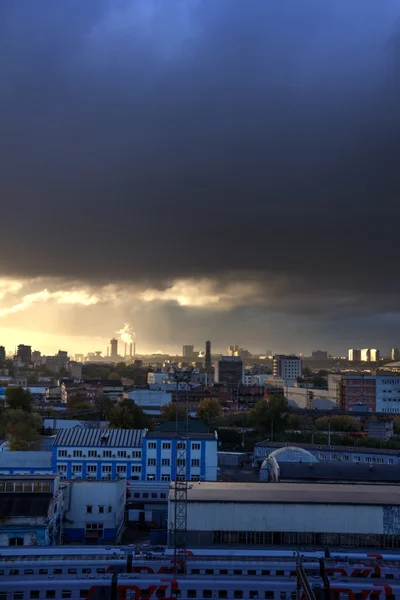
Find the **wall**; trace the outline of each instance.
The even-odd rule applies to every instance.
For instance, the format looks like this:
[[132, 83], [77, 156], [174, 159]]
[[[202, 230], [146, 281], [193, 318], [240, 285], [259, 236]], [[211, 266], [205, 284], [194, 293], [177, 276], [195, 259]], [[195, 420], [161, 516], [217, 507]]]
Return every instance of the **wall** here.
[[376, 411], [385, 413], [396, 414], [400, 413], [400, 377], [389, 374], [386, 376], [376, 376]]
[[[385, 510], [380, 506], [343, 505], [297, 504], [270, 504], [266, 503], [242, 504], [238, 501], [229, 503], [203, 503], [189, 502], [188, 507], [188, 531], [248, 531], [315, 532], [380, 534], [393, 532], [400, 535], [400, 509], [396, 507]], [[169, 511], [169, 524], [174, 522], [174, 505], [171, 501]]]
[[[126, 481], [122, 481], [94, 482], [81, 481], [71, 482], [68, 486], [66, 493], [67, 498], [66, 503], [67, 508], [64, 529], [65, 538], [69, 541], [75, 541], [85, 543], [85, 529], [87, 524], [102, 523], [104, 535], [100, 541], [107, 542], [116, 542], [123, 526], [126, 497]], [[87, 509], [88, 505], [92, 507], [90, 514]], [[104, 512], [100, 512], [99, 507], [104, 507]]]
[[147, 406], [148, 407], [161, 407], [172, 402], [172, 394], [167, 392], [161, 391], [150, 390], [144, 389], [146, 390], [133, 390], [128, 393], [128, 398], [132, 400], [139, 406], [143, 408]]

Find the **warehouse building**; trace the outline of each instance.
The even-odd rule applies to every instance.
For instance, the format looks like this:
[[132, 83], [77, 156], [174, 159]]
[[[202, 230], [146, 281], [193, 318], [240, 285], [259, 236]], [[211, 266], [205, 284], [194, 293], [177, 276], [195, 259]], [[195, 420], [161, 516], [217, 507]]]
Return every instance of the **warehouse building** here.
[[[316, 484], [312, 483], [245, 483], [199, 482], [189, 486], [187, 509], [187, 547], [196, 547], [219, 545], [256, 545], [323, 546], [393, 548], [400, 548], [400, 487], [394, 486]], [[171, 487], [167, 521], [170, 525], [169, 543], [173, 544], [175, 505], [174, 491]]]

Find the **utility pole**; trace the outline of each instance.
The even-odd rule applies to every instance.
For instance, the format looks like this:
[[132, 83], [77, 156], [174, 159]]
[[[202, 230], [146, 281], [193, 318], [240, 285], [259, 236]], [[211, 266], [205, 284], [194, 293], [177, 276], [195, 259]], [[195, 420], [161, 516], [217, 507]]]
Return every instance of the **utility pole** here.
[[[188, 489], [187, 476], [187, 445], [189, 441], [188, 436], [188, 412], [189, 404], [188, 400], [189, 396], [188, 387], [191, 380], [193, 368], [182, 371], [176, 369], [174, 373], [174, 377], [176, 384], [176, 418], [175, 467], [174, 498], [174, 525], [173, 529], [174, 537], [174, 570], [176, 575], [180, 566], [185, 574], [186, 570], [186, 545], [187, 523], [187, 493]], [[179, 420], [180, 414], [180, 392], [186, 391], [186, 402], [184, 405], [186, 409], [185, 418], [181, 421]]]

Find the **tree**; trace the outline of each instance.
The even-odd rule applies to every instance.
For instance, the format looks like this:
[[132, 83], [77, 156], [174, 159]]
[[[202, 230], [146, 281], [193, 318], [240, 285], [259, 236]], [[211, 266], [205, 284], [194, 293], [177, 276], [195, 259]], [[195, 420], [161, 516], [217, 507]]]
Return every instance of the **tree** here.
[[254, 409], [250, 413], [250, 420], [255, 428], [256, 428], [265, 434], [283, 431], [288, 425], [288, 409], [286, 399], [280, 395], [273, 395], [267, 400], [261, 400], [257, 402]]
[[21, 410], [27, 412], [31, 412], [32, 396], [29, 390], [25, 390], [21, 387], [16, 387], [8, 386], [5, 391], [6, 402], [9, 409], [16, 410]]
[[116, 372], [112, 372], [108, 375], [107, 379], [109, 380], [116, 381], [120, 381], [121, 379], [120, 375]]
[[[170, 403], [163, 406], [161, 410], [161, 420], [165, 422], [176, 421], [176, 403]], [[178, 405], [178, 421], [185, 421], [187, 416], [186, 412], [186, 407], [182, 405]]]
[[110, 412], [113, 406], [113, 402], [110, 399], [106, 394], [102, 394], [97, 398], [95, 400], [95, 407], [96, 411], [100, 413], [100, 418], [106, 420], [107, 420]]
[[201, 400], [197, 414], [198, 418], [206, 423], [209, 423], [220, 415], [222, 411], [218, 400], [211, 398], [206, 398]]
[[312, 370], [308, 367], [304, 367], [302, 372], [303, 376], [307, 378], [312, 376]]
[[126, 399], [121, 402], [119, 402], [112, 407], [109, 413], [110, 428], [131, 429], [136, 429], [151, 428], [151, 419], [144, 413], [142, 409], [129, 399]]
[[312, 383], [313, 387], [318, 388], [326, 388], [327, 386], [327, 382], [325, 378], [319, 375], [315, 375], [312, 379]]
[[35, 442], [39, 437], [39, 431], [42, 425], [42, 421], [40, 417], [37, 413], [29, 413], [20, 409], [7, 409], [2, 413], [1, 420], [1, 427], [6, 437], [9, 444], [9, 449], [13, 451], [22, 450], [31, 450]]

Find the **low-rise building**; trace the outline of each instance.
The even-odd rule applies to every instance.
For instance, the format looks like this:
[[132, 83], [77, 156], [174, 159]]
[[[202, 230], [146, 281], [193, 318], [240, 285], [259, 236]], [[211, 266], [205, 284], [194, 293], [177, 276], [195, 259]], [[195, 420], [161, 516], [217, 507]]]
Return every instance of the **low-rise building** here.
[[302, 370], [303, 366], [302, 359], [294, 355], [275, 355], [273, 359], [273, 375], [281, 378], [285, 380], [295, 380], [302, 376]]
[[52, 451], [52, 469], [59, 474], [62, 479], [71, 480], [78, 480], [82, 479], [93, 480], [142, 479], [142, 441], [146, 430], [114, 429], [93, 429], [73, 428], [59, 430], [55, 439]]
[[0, 453], [0, 476], [7, 475], [32, 475], [49, 474], [53, 473], [52, 460], [52, 451], [4, 451]]
[[134, 401], [137, 406], [138, 406], [147, 414], [156, 416], [160, 414], [162, 407], [172, 402], [172, 394], [171, 392], [146, 389], [135, 389], [128, 392], [127, 393], [128, 398]]
[[65, 517], [63, 527], [63, 542], [71, 543], [86, 544], [117, 543], [124, 527], [124, 515], [126, 500], [126, 482], [122, 480], [104, 481], [87, 481], [80, 480], [67, 482], [64, 492], [65, 500]]
[[60, 543], [61, 526], [64, 509], [63, 496], [60, 489], [58, 476], [54, 474], [38, 475], [0, 475], [0, 546], [46, 545]]

